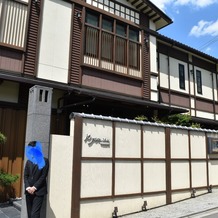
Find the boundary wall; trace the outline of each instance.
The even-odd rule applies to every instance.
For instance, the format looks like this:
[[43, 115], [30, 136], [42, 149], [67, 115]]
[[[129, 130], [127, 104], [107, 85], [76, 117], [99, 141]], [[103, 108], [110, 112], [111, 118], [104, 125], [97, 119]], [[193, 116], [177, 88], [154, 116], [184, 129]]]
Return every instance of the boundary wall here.
[[98, 217], [105, 218], [109, 218], [140, 211], [168, 204], [206, 193], [213, 187], [218, 186], [218, 154], [209, 154], [208, 144], [208, 138], [218, 138], [218, 131], [177, 126], [139, 121], [109, 117], [100, 116], [77, 113], [71, 113], [71, 127], [70, 136], [54, 135], [51, 136], [50, 157], [49, 192], [47, 202], [47, 217], [51, 218], [55, 217], [74, 218], [93, 218]]

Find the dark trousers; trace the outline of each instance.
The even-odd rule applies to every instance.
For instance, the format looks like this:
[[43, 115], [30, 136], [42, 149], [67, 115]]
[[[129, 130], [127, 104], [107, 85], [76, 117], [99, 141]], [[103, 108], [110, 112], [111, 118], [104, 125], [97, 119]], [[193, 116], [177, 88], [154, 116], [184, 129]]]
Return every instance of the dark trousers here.
[[44, 196], [40, 196], [27, 194], [26, 197], [26, 204], [27, 208], [28, 218], [40, 218], [40, 210], [43, 202]]

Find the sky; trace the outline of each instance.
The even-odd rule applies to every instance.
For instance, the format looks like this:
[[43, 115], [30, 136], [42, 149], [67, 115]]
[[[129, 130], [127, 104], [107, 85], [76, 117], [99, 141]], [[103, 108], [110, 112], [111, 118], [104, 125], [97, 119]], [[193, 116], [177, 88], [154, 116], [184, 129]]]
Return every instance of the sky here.
[[218, 59], [218, 0], [149, 0], [152, 2], [159, 8], [169, 17], [173, 20], [173, 23], [169, 25], [158, 31], [161, 34], [195, 49], [207, 54]]

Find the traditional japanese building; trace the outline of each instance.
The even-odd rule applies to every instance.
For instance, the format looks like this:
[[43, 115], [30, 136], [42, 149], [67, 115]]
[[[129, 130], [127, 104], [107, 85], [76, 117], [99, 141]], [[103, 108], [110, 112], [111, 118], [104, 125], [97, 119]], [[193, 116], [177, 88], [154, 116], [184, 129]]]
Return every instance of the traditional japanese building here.
[[[6, 134], [8, 140], [6, 146], [0, 145], [0, 166], [8, 172], [21, 174], [22, 170], [25, 138], [26, 118], [29, 88], [35, 85], [39, 85], [53, 88], [52, 111], [51, 133], [69, 134], [69, 115], [72, 111], [89, 113], [119, 117], [134, 118], [138, 115], [144, 115], [148, 117], [159, 116], [164, 116], [177, 113], [190, 112], [193, 119], [207, 126], [217, 128], [218, 94], [217, 82], [218, 60], [215, 58], [159, 34], [158, 30], [171, 24], [172, 20], [154, 4], [147, 0], [65, 0], [0, 0], [0, 131]], [[16, 187], [18, 197], [20, 192], [21, 183], [17, 183]]]

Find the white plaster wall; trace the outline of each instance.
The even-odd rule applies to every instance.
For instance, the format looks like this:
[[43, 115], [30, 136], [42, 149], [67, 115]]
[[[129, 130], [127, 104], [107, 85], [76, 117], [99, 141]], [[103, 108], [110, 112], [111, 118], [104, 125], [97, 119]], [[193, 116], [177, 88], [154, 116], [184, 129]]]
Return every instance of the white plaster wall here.
[[172, 161], [171, 164], [171, 179], [172, 189], [178, 189], [189, 188], [190, 186], [189, 166], [189, 162], [187, 161]]
[[151, 89], [157, 91], [158, 82], [158, 78], [156, 76], [152, 76], [151, 74]]
[[191, 150], [191, 158], [206, 158], [206, 148], [205, 141], [206, 143], [205, 137], [205, 133], [203, 132], [192, 131], [190, 134]]
[[20, 83], [16, 83], [8, 81], [4, 81], [1, 85], [0, 83], [0, 101], [10, 102], [17, 103], [18, 103], [19, 84]]
[[168, 73], [168, 57], [166, 55], [162, 54], [159, 55], [160, 59], [160, 79], [159, 83], [161, 87], [168, 88], [169, 88]]
[[46, 216], [50, 218], [64, 217], [65, 218], [71, 218], [71, 205], [72, 183], [72, 171], [73, 149], [73, 137], [67, 136], [53, 135], [51, 136], [50, 151], [50, 166], [48, 180], [48, 188], [47, 207]]
[[179, 129], [171, 129], [171, 158], [189, 158], [189, 148], [188, 135], [188, 131]]
[[180, 201], [184, 199], [187, 199], [191, 197], [191, 193], [189, 191], [185, 191], [183, 192], [173, 192], [172, 195], [172, 202], [175, 202]]
[[115, 144], [116, 148], [115, 149], [115, 156], [118, 157], [129, 157], [133, 158], [133, 157], [137, 158], [141, 157], [141, 129], [140, 125], [131, 124], [125, 123], [118, 123], [118, 122], [114, 125], [116, 125]]
[[144, 192], [162, 191], [166, 189], [166, 166], [165, 161], [159, 161], [155, 160], [153, 161], [149, 160], [151, 161], [144, 161], [143, 169], [144, 173]]
[[[112, 212], [114, 211], [114, 207], [118, 207], [118, 216], [124, 214], [132, 213], [132, 211], [140, 211], [144, 202], [144, 198], [129, 197], [131, 198], [121, 199], [115, 199], [112, 201], [103, 200], [91, 201], [84, 201], [81, 203], [80, 210], [80, 218], [99, 218], [97, 217], [106, 218], [111, 218], [112, 216]], [[101, 216], [98, 215], [101, 214]]]
[[105, 161], [82, 161], [81, 170], [81, 198], [88, 197], [111, 196], [112, 195], [111, 190], [112, 192], [111, 186], [112, 188], [112, 161], [107, 161], [103, 160]]
[[[112, 157], [112, 122], [103, 120], [89, 119], [84, 119], [83, 124], [83, 130], [82, 149], [82, 157]], [[90, 145], [89, 145], [87, 141], [85, 141], [87, 135], [89, 135], [93, 138], [99, 138], [100, 140], [104, 140], [104, 139], [108, 140], [110, 144], [107, 146], [103, 146], [99, 143], [94, 143]]]
[[45, 0], [44, 3], [42, 25], [41, 38], [39, 50], [39, 59], [37, 77], [44, 79], [66, 83], [68, 82], [68, 70], [69, 60], [70, 38], [71, 22], [72, 4], [65, 1], [53, 0]]
[[213, 88], [214, 96], [214, 100], [217, 101], [218, 100], [217, 91], [217, 87], [216, 89], [217, 85], [216, 74], [214, 73], [212, 74], [213, 78], [213, 84], [214, 90]]
[[157, 194], [153, 195], [146, 195], [144, 198], [145, 201], [146, 199], [147, 203], [147, 207], [148, 209], [160, 206], [161, 205], [165, 205], [166, 203], [166, 195], [164, 194]]
[[94, 218], [99, 217], [99, 214], [101, 214], [101, 217], [107, 218], [111, 218], [112, 217], [112, 213], [115, 206], [113, 201], [110, 201], [101, 200], [97, 201], [82, 201], [80, 205], [80, 218]]
[[214, 115], [215, 114], [206, 112], [198, 111], [197, 109], [196, 114], [197, 115], [195, 116], [200, 117], [207, 119], [214, 119]]
[[156, 73], [157, 73], [157, 51], [156, 53], [157, 48], [156, 37], [155, 37], [151, 35], [149, 37], [149, 42], [150, 58], [150, 71]]
[[191, 114], [190, 115], [192, 116], [196, 116], [196, 111], [195, 110], [191, 110]]
[[151, 94], [150, 100], [153, 101], [158, 101], [158, 91], [151, 91], [150, 95]]
[[155, 23], [151, 20], [149, 20], [149, 28], [152, 30], [156, 31], [156, 27]]
[[203, 97], [209, 99], [211, 99], [212, 101], [213, 97], [212, 80], [212, 76], [211, 72], [208, 71], [201, 68], [195, 67], [195, 79], [196, 77], [196, 70], [197, 70], [201, 71], [202, 83], [202, 94], [198, 94], [197, 91], [197, 83], [195, 84], [196, 94], [198, 96]]
[[191, 108], [195, 108], [195, 99], [193, 98], [191, 98]]
[[[170, 83], [171, 89], [177, 91], [185, 93], [189, 93], [188, 76], [188, 72], [187, 63], [181, 61], [170, 57]], [[180, 90], [179, 83], [179, 64], [180, 64], [184, 65], [185, 75], [185, 90], [181, 89]]]
[[191, 165], [192, 173], [192, 186], [195, 187], [207, 186], [207, 176], [206, 161], [192, 161]]
[[[115, 171], [114, 180], [115, 195], [129, 195], [137, 193], [141, 194], [141, 177], [143, 174], [144, 188], [143, 192], [157, 192], [166, 190], [166, 173], [165, 152], [165, 128], [156, 126], [140, 125], [122, 122], [114, 122], [115, 130], [115, 146], [119, 147], [115, 152], [116, 158], [131, 158], [129, 159], [112, 159], [112, 145], [111, 143], [108, 149], [95, 144], [89, 148], [86, 143], [82, 142], [82, 152], [83, 158], [88, 157], [81, 160], [81, 198], [104, 197], [112, 197], [113, 175], [113, 166]], [[71, 206], [72, 170], [73, 145], [74, 129], [74, 119], [71, 119], [71, 127], [70, 136], [60, 136], [52, 135], [51, 144], [51, 169], [49, 179], [50, 183], [47, 214], [49, 218], [60, 217], [70, 218]], [[110, 199], [81, 200], [80, 215], [81, 218], [103, 217], [107, 218], [111, 217], [114, 207], [118, 206], [118, 215], [140, 211], [144, 201], [146, 200], [148, 205], [147, 208], [152, 208], [166, 204], [166, 194], [156, 194], [142, 196]], [[189, 160], [177, 160], [171, 161], [171, 184], [172, 190], [190, 188], [190, 165]], [[102, 119], [95, 119], [83, 118], [83, 142], [87, 133], [97, 137], [110, 139], [112, 143], [112, 123], [113, 122]], [[188, 158], [188, 131], [184, 130], [171, 128], [171, 158]], [[195, 131], [190, 131], [191, 152], [192, 158], [206, 159], [206, 154], [205, 137], [217, 137], [218, 134]], [[195, 187], [207, 186], [207, 170], [206, 160], [195, 160], [191, 161], [192, 177], [192, 186]], [[218, 185], [218, 177], [216, 172], [218, 169], [218, 161], [212, 161], [209, 165], [209, 184]], [[178, 191], [172, 194], [172, 202], [190, 198], [191, 193], [187, 191], [182, 192]], [[142, 175], [141, 154], [141, 128], [143, 136], [143, 158], [151, 158], [148, 160], [143, 160], [143, 173]], [[197, 191], [197, 195], [207, 192], [203, 190]], [[164, 158], [160, 160], [152, 158]], [[100, 159], [105, 157], [108, 159]], [[62, 208], [65, 208], [64, 213]]]
[[160, 127], [148, 126], [143, 126], [143, 157], [146, 158], [165, 158], [165, 129]]
[[116, 195], [125, 194], [129, 194], [140, 193], [141, 191], [141, 165], [140, 161], [116, 161], [115, 166], [115, 193]]
[[218, 160], [210, 160], [209, 163], [209, 185], [213, 185], [218, 184], [218, 172], [217, 174], [218, 170]]

